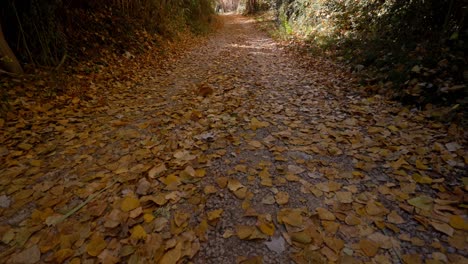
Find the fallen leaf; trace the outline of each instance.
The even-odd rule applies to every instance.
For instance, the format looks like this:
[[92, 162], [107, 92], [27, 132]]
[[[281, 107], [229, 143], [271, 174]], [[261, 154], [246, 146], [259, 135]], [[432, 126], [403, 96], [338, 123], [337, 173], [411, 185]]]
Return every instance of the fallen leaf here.
[[275, 197], [276, 201], [278, 204], [279, 205], [284, 205], [288, 203], [289, 199], [289, 194], [287, 192], [283, 192], [281, 191], [277, 193], [276, 193]]
[[325, 208], [317, 207], [316, 210], [318, 214], [320, 219], [323, 220], [334, 221], [336, 219], [335, 215], [326, 209]]
[[286, 208], [281, 210], [280, 211], [277, 216], [277, 219], [279, 223], [284, 223], [290, 225], [290, 226], [301, 227], [303, 223], [303, 218], [301, 214], [301, 211], [296, 209], [290, 209]]
[[127, 196], [122, 200], [121, 205], [121, 210], [124, 212], [128, 212], [139, 207], [140, 207], [140, 202], [136, 197], [132, 196]]
[[464, 230], [468, 230], [468, 222], [462, 217], [458, 215], [454, 215], [450, 217], [449, 222], [450, 226], [451, 226], [454, 228]]
[[256, 228], [253, 226], [241, 225], [237, 225], [236, 228], [236, 234], [239, 238], [240, 239], [244, 240], [249, 238], [255, 230]]
[[256, 130], [259, 128], [269, 127], [269, 123], [265, 121], [260, 121], [255, 117], [254, 116], [251, 120], [250, 124], [250, 128], [255, 131]]
[[379, 245], [376, 243], [368, 239], [362, 239], [361, 241], [360, 239], [359, 246], [362, 251], [363, 251], [366, 256], [371, 257], [375, 256], [376, 255], [379, 248]]
[[133, 227], [131, 231], [131, 238], [138, 240], [141, 239], [143, 240], [146, 239], [147, 235], [146, 231], [144, 229], [141, 225], [137, 225]]
[[396, 211], [391, 211], [390, 214], [387, 215], [387, 221], [394, 224], [402, 224], [406, 222]]
[[436, 222], [432, 221], [430, 221], [430, 224], [437, 230], [450, 236], [453, 236], [454, 232], [454, 229], [449, 225], [445, 223]]
[[176, 264], [182, 256], [182, 251], [183, 243], [179, 242], [178, 242], [175, 247], [167, 251], [159, 261], [160, 264]]
[[338, 201], [342, 203], [352, 203], [353, 201], [352, 193], [350, 192], [336, 192], [335, 194]]
[[229, 178], [228, 185], [227, 183], [228, 188], [230, 191], [234, 192], [243, 187], [245, 186], [238, 180], [233, 178], [231, 178], [230, 180]]
[[224, 210], [222, 209], [218, 209], [216, 210], [210, 211], [207, 213], [207, 217], [208, 221], [212, 222], [213, 221], [218, 220], [221, 216]]
[[360, 218], [357, 217], [353, 214], [348, 214], [345, 219], [345, 223], [349, 225], [353, 226], [361, 224], [361, 222]]
[[422, 195], [423, 196], [416, 197], [408, 200], [408, 202], [411, 206], [412, 205], [417, 208], [428, 211], [431, 211], [433, 207], [433, 199], [430, 197]]
[[148, 176], [151, 178], [155, 178], [160, 175], [165, 171], [167, 170], [167, 168], [165, 164], [163, 162], [162, 164], [154, 166], [148, 173]]
[[107, 247], [107, 243], [104, 239], [100, 234], [97, 234], [92, 237], [90, 241], [87, 245], [86, 248], [86, 252], [91, 256], [97, 256]]

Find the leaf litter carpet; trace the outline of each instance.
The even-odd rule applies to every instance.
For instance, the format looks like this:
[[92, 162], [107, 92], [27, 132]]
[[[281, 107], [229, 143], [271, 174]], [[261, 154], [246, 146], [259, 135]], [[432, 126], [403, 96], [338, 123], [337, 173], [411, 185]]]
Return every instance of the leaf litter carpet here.
[[113, 83], [98, 92], [105, 94], [105, 100], [75, 98], [58, 110], [39, 105], [29, 108], [29, 117], [11, 121], [2, 120], [0, 155], [0, 263], [456, 263], [467, 263], [467, 152], [466, 135], [462, 128], [428, 121], [423, 112], [408, 109], [378, 96], [364, 98], [352, 92], [352, 75], [323, 59], [304, 59], [287, 52], [255, 27], [252, 20], [239, 16], [223, 16], [225, 26], [204, 43], [188, 51], [168, 68], [147, 70], [127, 82]]

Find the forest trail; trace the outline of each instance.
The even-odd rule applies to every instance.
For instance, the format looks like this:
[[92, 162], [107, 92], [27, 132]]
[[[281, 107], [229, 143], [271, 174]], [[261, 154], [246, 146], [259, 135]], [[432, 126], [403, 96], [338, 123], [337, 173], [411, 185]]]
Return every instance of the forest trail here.
[[144, 76], [121, 83], [111, 83], [103, 98], [75, 99], [62, 109], [52, 109], [39, 105], [29, 107], [31, 118], [6, 122], [1, 129], [0, 164], [0, 263], [156, 263], [359, 263], [369, 261], [376, 263], [466, 263], [467, 252], [466, 171], [468, 160], [466, 138], [463, 129], [427, 120], [422, 112], [411, 110], [377, 96], [365, 98], [351, 92], [351, 74], [324, 60], [302, 60], [285, 51], [264, 33], [256, 29], [252, 19], [234, 15], [222, 16], [225, 26], [203, 44], [195, 47], [173, 63], [168, 69], [147, 71]]

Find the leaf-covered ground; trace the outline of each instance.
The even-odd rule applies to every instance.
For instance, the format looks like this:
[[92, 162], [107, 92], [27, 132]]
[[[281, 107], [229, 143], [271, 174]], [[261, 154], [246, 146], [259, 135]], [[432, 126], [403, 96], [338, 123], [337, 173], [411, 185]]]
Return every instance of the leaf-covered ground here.
[[287, 52], [254, 27], [252, 20], [237, 16], [223, 16], [224, 26], [206, 42], [195, 46], [168, 68], [150, 69], [141, 66], [125, 81], [97, 83], [89, 90], [104, 96], [70, 97], [60, 108], [38, 103], [28, 97], [20, 98], [12, 104], [19, 109], [17, 118], [1, 119], [0, 152], [0, 262], [5, 263], [329, 263], [467, 263], [467, 184], [466, 171], [468, 160], [466, 133], [463, 128], [429, 121], [425, 113], [409, 109], [378, 96], [364, 98], [352, 92], [353, 76], [330, 62], [317, 58], [302, 58]]

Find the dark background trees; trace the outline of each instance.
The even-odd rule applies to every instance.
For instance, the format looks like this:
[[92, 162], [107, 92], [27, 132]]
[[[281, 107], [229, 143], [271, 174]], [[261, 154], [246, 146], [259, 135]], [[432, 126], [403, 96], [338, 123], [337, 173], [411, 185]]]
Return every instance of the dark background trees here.
[[211, 0], [104, 0], [97, 1], [90, 0], [5, 0], [0, 9], [0, 21], [6, 41], [1, 42], [3, 61], [7, 61], [2, 68], [9, 71], [19, 72], [17, 68], [10, 63], [16, 60], [12, 56], [5, 53], [3, 48], [7, 43], [20, 62], [24, 65], [46, 66], [53, 67], [60, 65], [66, 57], [77, 58], [87, 52], [100, 45], [112, 45], [116, 51], [122, 52], [130, 45], [139, 45], [135, 41], [135, 31], [142, 30], [168, 38], [176, 36], [178, 31], [189, 30], [196, 32], [207, 31], [214, 8]]

